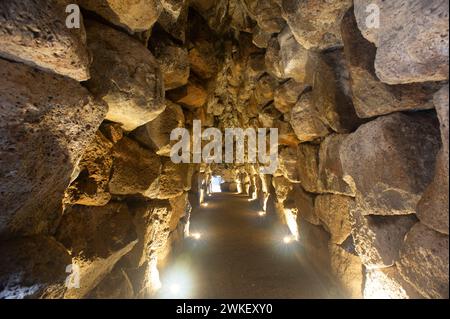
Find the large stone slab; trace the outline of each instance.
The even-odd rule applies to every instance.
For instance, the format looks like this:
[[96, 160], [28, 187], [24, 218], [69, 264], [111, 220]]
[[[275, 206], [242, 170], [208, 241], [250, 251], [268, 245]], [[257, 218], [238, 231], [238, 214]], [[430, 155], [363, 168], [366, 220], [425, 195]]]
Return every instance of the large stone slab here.
[[449, 239], [448, 235], [441, 234], [429, 228], [421, 223], [417, 223], [406, 236], [404, 244], [400, 252], [400, 258], [397, 264], [399, 270], [404, 279], [408, 282], [427, 298], [439, 298], [448, 299], [449, 295]]
[[265, 74], [262, 76], [257, 80], [254, 92], [255, 98], [258, 104], [259, 105], [264, 106], [268, 104], [270, 102], [274, 100], [274, 92], [278, 84], [277, 80], [272, 76], [271, 77], [269, 74]]
[[433, 100], [436, 110], [437, 114], [440, 124], [442, 147], [443, 152], [448, 158], [449, 150], [449, 88], [448, 84], [440, 89], [434, 96]]
[[158, 182], [161, 169], [161, 160], [155, 153], [142, 147], [137, 142], [125, 137], [113, 147], [113, 164], [111, 177], [109, 185], [109, 190], [111, 194], [118, 195], [134, 195], [141, 194], [147, 197], [154, 198], [158, 193]]
[[93, 21], [87, 21], [86, 26], [88, 37], [88, 45], [94, 56], [93, 64], [91, 70], [91, 79], [87, 82], [87, 86], [94, 95], [101, 98], [108, 104], [109, 108], [106, 118], [111, 121], [122, 124], [123, 130], [130, 131], [154, 119], [165, 110], [163, 77], [158, 63], [151, 53], [143, 44], [129, 36], [112, 28]]
[[303, 219], [299, 218], [298, 223], [299, 232], [300, 236], [299, 242], [304, 249], [305, 255], [317, 271], [325, 274], [331, 272], [331, 266], [330, 254], [328, 244], [329, 239], [329, 235], [321, 226], [317, 226], [310, 223]]
[[177, 45], [168, 38], [167, 34], [161, 34], [153, 34], [150, 40], [150, 46], [163, 74], [164, 84], [165, 91], [187, 85], [190, 73], [190, 66], [187, 48]]
[[[326, 131], [331, 129], [339, 133], [348, 133], [356, 129], [362, 123], [357, 115], [347, 89], [341, 81], [346, 70], [344, 54], [321, 54], [307, 50], [297, 43], [287, 26], [278, 37], [280, 51], [270, 50], [266, 53], [266, 63], [273, 74], [279, 69], [279, 77], [293, 79], [297, 82], [307, 85], [311, 90], [303, 94], [291, 111], [291, 120], [300, 122], [292, 124], [301, 141], [308, 141], [315, 138], [326, 136]], [[296, 128], [299, 124], [303, 127]]]
[[291, 110], [290, 114], [289, 121], [298, 139], [302, 142], [307, 142], [316, 140], [316, 139], [324, 137], [330, 134], [330, 130], [326, 124], [322, 121], [321, 116], [315, 106], [314, 100], [314, 96], [312, 92], [304, 93], [295, 105]]
[[303, 188], [307, 191], [311, 193], [319, 193], [319, 145], [311, 144], [307, 143], [303, 143], [298, 146], [297, 151], [297, 168], [300, 181]]
[[349, 196], [355, 196], [355, 192], [351, 188], [344, 180], [344, 174], [340, 157], [340, 149], [342, 144], [348, 135], [342, 134], [334, 134], [325, 138], [323, 142], [321, 143], [319, 153], [319, 182], [321, 191], [325, 193], [331, 193]]
[[185, 0], [161, 0], [163, 10], [158, 20], [158, 24], [168, 33], [173, 37], [177, 39], [183, 43], [185, 43], [186, 39], [186, 33], [188, 18], [188, 11], [189, 13], [188, 2]]
[[66, 190], [64, 201], [65, 204], [73, 205], [102, 206], [106, 205], [112, 197], [107, 190], [113, 161], [112, 156], [112, 150], [113, 144], [98, 130], [93, 141], [86, 149], [78, 165], [77, 169], [79, 172], [78, 176]]
[[314, 205], [315, 199], [315, 195], [307, 192], [298, 184], [293, 184], [293, 191], [291, 195], [295, 204], [295, 206], [298, 210], [298, 223], [301, 224], [301, 220], [303, 220], [310, 224], [315, 225], [320, 225], [320, 221], [319, 217], [316, 213]]
[[79, 281], [80, 287], [76, 289], [68, 289], [64, 296], [66, 298], [82, 298], [86, 295], [101, 282], [103, 278], [111, 272], [117, 262], [134, 247], [137, 242], [137, 237], [132, 217], [125, 203], [111, 202], [104, 207], [82, 206], [75, 206], [71, 207], [66, 210], [56, 233], [56, 237], [70, 252], [72, 257], [72, 261], [77, 267], [79, 271]]
[[295, 105], [300, 97], [305, 91], [309, 86], [301, 83], [297, 83], [295, 80], [291, 79], [281, 85], [275, 90], [274, 95], [274, 105], [280, 112], [285, 113], [289, 113], [290, 111]]
[[77, 163], [94, 136], [106, 113], [106, 106], [102, 103], [96, 102], [89, 92], [76, 81], [60, 76], [42, 72], [27, 66], [0, 60], [0, 175], [1, 179], [0, 198], [2, 209], [0, 216], [0, 234], [7, 232], [33, 234], [51, 232], [61, 213], [61, 203], [64, 192], [71, 180], [71, 176]]
[[179, 225], [184, 226], [189, 219], [192, 208], [188, 199], [188, 193], [186, 192], [178, 196], [170, 199], [169, 200], [170, 204], [173, 212], [169, 224], [169, 228], [171, 232], [175, 231]]
[[67, 0], [43, 0], [38, 2], [29, 0], [18, 0], [16, 1], [1, 1], [0, 8], [0, 56], [7, 59], [22, 62], [49, 72], [54, 72], [82, 82], [90, 78], [89, 68], [90, 64], [90, 58], [86, 43], [86, 35], [82, 20], [79, 28], [66, 28], [66, 6], [71, 2]]
[[[260, 127], [267, 128], [275, 128], [277, 123], [281, 121], [282, 120], [279, 119], [283, 117], [281, 113], [277, 110], [273, 104], [274, 103], [272, 103], [261, 109], [260, 113], [258, 114], [258, 118], [260, 126]], [[281, 139], [280, 135], [282, 134], [279, 129], [278, 133], [279, 135], [279, 139]]]
[[432, 83], [389, 85], [384, 83], [379, 80], [375, 72], [374, 63], [376, 55], [376, 49], [375, 45], [364, 38], [358, 28], [353, 10], [349, 10], [343, 19], [341, 27], [345, 53], [351, 78], [351, 88], [355, 110], [360, 117], [367, 118], [378, 116], [400, 111], [412, 110], [429, 109], [433, 108], [432, 100], [432, 96], [439, 86]]
[[210, 30], [203, 19], [194, 14], [190, 16], [188, 27], [188, 37], [189, 59], [191, 70], [195, 74], [202, 79], [210, 79], [217, 73], [218, 69], [217, 51], [216, 44], [217, 40], [214, 36], [214, 32]]
[[443, 151], [448, 157], [449, 151], [449, 85], [445, 85], [439, 92], [435, 94], [434, 99], [433, 99], [436, 110], [440, 124], [441, 136], [443, 147]]
[[170, 231], [170, 227], [169, 227], [173, 212], [171, 204], [168, 200], [152, 200], [150, 201], [135, 201], [129, 204], [130, 210], [134, 217], [133, 221], [135, 225], [138, 238], [138, 243], [126, 257], [131, 267], [147, 266], [151, 259], [157, 257], [166, 244], [167, 242]]
[[268, 73], [278, 78], [284, 78], [284, 72], [283, 68], [281, 64], [280, 51], [280, 45], [277, 37], [275, 36], [268, 41], [265, 57], [265, 62], [266, 68]]
[[329, 247], [331, 266], [331, 273], [333, 274], [348, 297], [356, 299], [361, 299], [362, 297], [363, 284], [365, 279], [365, 269], [358, 255], [354, 252], [353, 243], [345, 244], [341, 246], [331, 243], [329, 243], [328, 249]]
[[0, 299], [18, 299], [41, 298], [63, 298], [66, 289], [65, 282], [67, 277], [66, 268], [72, 264], [72, 260], [66, 248], [52, 237], [42, 236], [32, 236], [30, 237], [18, 238], [10, 240], [2, 240], [0, 247], [0, 257], [2, 261], [0, 265]]
[[437, 157], [434, 179], [427, 188], [421, 200], [418, 205], [417, 214], [422, 223], [433, 229], [445, 234], [449, 235], [449, 145], [449, 93], [447, 85], [438, 92], [434, 98], [434, 102], [440, 123], [441, 132], [442, 148]]
[[422, 223], [435, 230], [444, 234], [449, 234], [449, 159], [447, 153], [447, 157], [441, 149], [438, 155], [436, 165], [434, 178], [430, 185], [426, 189], [417, 206], [417, 215]]
[[170, 156], [171, 147], [174, 143], [170, 141], [170, 136], [173, 129], [184, 127], [185, 117], [182, 108], [178, 105], [166, 99], [166, 108], [164, 112], [159, 115], [156, 119], [138, 128], [134, 131], [132, 133], [133, 138], [154, 151], [161, 156]]
[[279, 137], [278, 143], [280, 145], [292, 147], [296, 147], [299, 143], [299, 141], [290, 123], [284, 120], [276, 119], [272, 127], [278, 129]]
[[315, 199], [314, 204], [315, 216], [316, 214], [326, 229], [331, 235], [330, 241], [335, 244], [341, 245], [349, 236], [351, 232], [350, 209], [353, 203], [354, 199], [350, 197], [339, 195], [325, 194], [327, 195], [318, 195]]
[[346, 58], [340, 49], [320, 55], [320, 58], [315, 59], [316, 63], [308, 67], [314, 71], [307, 70], [307, 76], [306, 83], [310, 84], [312, 88], [312, 102], [316, 109], [320, 117], [321, 121], [331, 128], [335, 132], [343, 134], [352, 132], [362, 124], [362, 120], [358, 118], [351, 98], [349, 95], [348, 80], [346, 79], [348, 71], [346, 65]]
[[350, 212], [351, 232], [355, 244], [355, 248], [363, 263], [369, 269], [374, 269], [390, 267], [399, 259], [399, 251], [403, 244], [404, 238], [413, 225], [417, 222], [417, 218], [413, 215], [401, 216], [364, 216], [359, 207], [355, 206]]
[[264, 31], [270, 34], [279, 33], [282, 29], [285, 24], [285, 22], [281, 16], [281, 9], [279, 5], [278, 0], [243, 0], [249, 13], [251, 18], [255, 20], [260, 28]]
[[[241, 74], [238, 73], [243, 72], [241, 68], [244, 67], [246, 73], [244, 76], [246, 81], [249, 81], [252, 86], [254, 81], [255, 82], [265, 73], [267, 68], [266, 63], [266, 56], [260, 53], [259, 51], [255, 52], [250, 51], [248, 54], [248, 60], [244, 66], [240, 66], [240, 61], [236, 64], [238, 74], [234, 75], [238, 77], [236, 80], [240, 81]], [[236, 84], [240, 84], [237, 81]], [[245, 50], [244, 48], [240, 50]], [[243, 52], [244, 57], [245, 52]], [[267, 73], [271, 74], [273, 76], [270, 72]], [[278, 76], [274, 76], [276, 78]]]
[[[395, 84], [432, 81], [439, 81], [448, 79], [449, 73], [448, 67], [449, 63], [449, 29], [448, 25], [449, 3], [445, 0], [432, 0], [428, 1], [414, 0], [388, 1], [378, 0], [354, 0], [355, 12], [358, 25], [365, 37], [378, 47], [375, 65], [376, 72], [381, 81], [390, 84]], [[376, 21], [377, 12], [379, 21], [378, 27], [372, 23]]]
[[404, 215], [416, 213], [416, 207], [425, 189], [432, 180], [435, 166], [435, 158], [440, 146], [439, 134], [437, 130], [437, 124], [433, 116], [427, 116], [419, 114], [408, 115], [396, 113], [375, 120], [363, 125], [354, 133], [349, 135], [341, 146], [340, 155], [344, 173], [344, 178], [355, 190], [358, 195], [358, 203], [363, 209], [363, 214], [388, 215]]
[[278, 160], [279, 165], [276, 174], [284, 176], [288, 180], [293, 183], [297, 183], [300, 182], [297, 167], [297, 149], [293, 147], [286, 147], [281, 149], [279, 153]]
[[188, 172], [188, 164], [177, 164], [173, 163], [171, 159], [165, 157], [162, 161], [162, 167], [161, 172], [158, 178], [158, 187], [156, 198], [161, 199], [168, 199], [177, 197], [183, 194], [185, 188], [187, 184]]
[[303, 46], [308, 49], [323, 50], [342, 46], [342, 41], [339, 26], [342, 18], [345, 13], [352, 5], [354, 1], [348, 0], [282, 0], [282, 13], [293, 33], [297, 41]]
[[83, 8], [96, 13], [110, 22], [127, 30], [130, 32], [137, 32], [149, 30], [158, 19], [161, 13], [163, 8], [160, 0], [135, 0], [131, 1], [119, 0], [76, 0]]
[[173, 102], [181, 105], [189, 109], [194, 109], [199, 108], [206, 104], [208, 95], [206, 90], [202, 83], [197, 79], [191, 77], [187, 85], [167, 92], [166, 94], [167, 98]]
[[253, 44], [260, 48], [267, 48], [270, 38], [271, 40], [272, 34], [270, 33], [268, 33], [263, 30], [258, 26], [255, 26], [255, 27], [252, 32], [253, 34]]
[[208, 53], [214, 52], [214, 48], [209, 46], [211, 45], [206, 43], [201, 47], [196, 47], [192, 48], [189, 52], [189, 56], [190, 66], [193, 72], [200, 77], [206, 79], [210, 79], [217, 71], [217, 66], [214, 60], [209, 58]]
[[380, 269], [369, 269], [366, 273], [364, 288], [364, 299], [422, 299], [424, 298], [407, 282], [406, 282], [400, 274], [396, 266], [386, 268]]
[[312, 74], [318, 59], [318, 55], [308, 50], [297, 42], [289, 27], [287, 25], [278, 36], [278, 42], [280, 47], [279, 54], [279, 62], [282, 73], [281, 74], [283, 78], [291, 78], [300, 83], [307, 83], [312, 80]]

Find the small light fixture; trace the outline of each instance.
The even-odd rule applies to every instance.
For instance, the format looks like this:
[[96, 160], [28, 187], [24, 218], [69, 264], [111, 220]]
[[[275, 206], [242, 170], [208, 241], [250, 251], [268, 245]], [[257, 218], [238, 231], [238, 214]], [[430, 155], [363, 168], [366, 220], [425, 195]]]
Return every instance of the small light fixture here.
[[284, 244], [290, 244], [292, 241], [292, 237], [290, 236], [285, 236], [283, 239]]
[[292, 242], [293, 241], [298, 241], [299, 239], [299, 232], [297, 222], [297, 212], [296, 210], [288, 209], [284, 209], [284, 214], [285, 220], [291, 235], [290, 237]]
[[264, 217], [266, 214], [267, 213], [263, 211], [259, 211], [258, 215], [261, 217]]
[[192, 232], [191, 237], [196, 240], [200, 240], [202, 236], [201, 233], [195, 232], [197, 233], [193, 233]]
[[189, 298], [192, 292], [193, 286], [193, 282], [192, 274], [188, 270], [185, 265], [180, 264], [170, 269], [166, 270], [161, 279], [162, 283], [162, 287], [160, 291], [160, 297], [167, 299], [182, 299]]

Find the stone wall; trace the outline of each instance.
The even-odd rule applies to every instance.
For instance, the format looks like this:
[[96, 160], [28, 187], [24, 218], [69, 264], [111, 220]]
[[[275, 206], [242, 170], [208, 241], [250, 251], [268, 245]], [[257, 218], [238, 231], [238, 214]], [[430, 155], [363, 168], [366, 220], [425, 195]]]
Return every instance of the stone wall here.
[[[129, 7], [118, 1], [109, 2], [111, 11], [96, 1], [79, 1], [84, 18], [79, 29], [66, 29], [66, 6], [70, 1], [41, 1], [19, 0], [0, 3], [1, 80], [0, 88], [1, 122], [1, 202], [0, 235], [2, 239], [0, 275], [1, 298], [149, 298], [155, 291], [157, 283], [148, 281], [151, 272], [162, 266], [172, 247], [180, 242], [191, 208], [187, 197], [194, 168], [189, 165], [175, 165], [170, 160], [170, 133], [173, 128], [185, 126], [185, 116], [182, 107], [165, 99], [165, 90], [186, 85], [189, 74], [189, 63], [186, 45], [178, 45], [167, 36], [167, 44], [155, 48], [147, 45], [141, 32], [151, 29], [167, 6], [157, 1], [141, 1]], [[76, 272], [81, 286], [77, 289], [67, 289], [66, 281], [71, 272]], [[179, 10], [188, 10], [183, 4]]]
[[[383, 30], [374, 32], [365, 27], [367, 1], [354, 1], [354, 8], [346, 1], [327, 1], [322, 17], [305, 22], [305, 17], [316, 12], [322, 1], [280, 1], [291, 35], [285, 30], [270, 41], [266, 56], [267, 69], [276, 76], [288, 80], [277, 89], [275, 105], [288, 119], [300, 142], [296, 147], [289, 146], [297, 160], [286, 166], [289, 152], [280, 151], [280, 166], [274, 185], [281, 210], [294, 206], [297, 210], [300, 239], [319, 269], [330, 271], [348, 296], [358, 298], [448, 298], [448, 84], [448, 69], [448, 51], [442, 48], [448, 44], [448, 26], [440, 25], [448, 15], [448, 5], [442, 1], [401, 1], [391, 6], [380, 1]], [[388, 16], [400, 16], [415, 37], [400, 36], [395, 28], [399, 21]], [[427, 46], [417, 40], [417, 34], [424, 39], [434, 45]], [[412, 52], [428, 51], [419, 57]], [[416, 16], [425, 17], [423, 25]], [[355, 111], [357, 116], [348, 111], [349, 107]]]

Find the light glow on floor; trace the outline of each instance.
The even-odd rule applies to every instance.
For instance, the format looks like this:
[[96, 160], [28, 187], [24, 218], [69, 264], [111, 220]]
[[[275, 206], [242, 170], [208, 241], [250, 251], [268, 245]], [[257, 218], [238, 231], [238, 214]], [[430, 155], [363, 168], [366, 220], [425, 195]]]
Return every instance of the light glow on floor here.
[[285, 244], [289, 244], [293, 242], [294, 240], [295, 239], [291, 236], [286, 236], [284, 237], [283, 238], [283, 243]]
[[164, 274], [164, 278], [162, 280], [161, 296], [165, 299], [185, 299], [190, 297], [192, 293], [193, 288], [191, 275], [186, 268], [179, 265], [180, 266], [174, 267]]

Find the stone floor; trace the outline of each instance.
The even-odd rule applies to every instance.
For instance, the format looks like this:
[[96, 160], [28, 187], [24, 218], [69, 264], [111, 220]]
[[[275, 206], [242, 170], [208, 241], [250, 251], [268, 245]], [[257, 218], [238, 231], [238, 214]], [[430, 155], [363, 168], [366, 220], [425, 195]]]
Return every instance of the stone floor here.
[[[197, 240], [193, 238], [187, 243], [182, 252], [175, 257], [162, 275], [163, 288], [161, 294], [162, 298], [218, 298], [223, 299], [260, 298], [328, 298], [332, 297], [327, 288], [331, 285], [309, 266], [297, 243], [284, 244], [283, 239], [288, 231], [272, 216], [260, 217], [254, 204], [248, 201], [248, 197], [229, 193], [220, 193], [209, 198], [208, 204], [193, 211], [191, 217], [191, 234], [201, 234], [201, 238]], [[181, 283], [170, 281], [176, 276], [176, 272], [180, 272], [180, 277], [191, 277], [190, 281]], [[187, 289], [181, 285], [188, 285]]]

